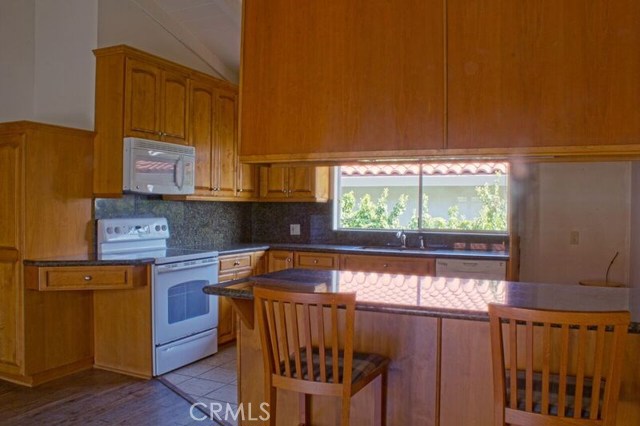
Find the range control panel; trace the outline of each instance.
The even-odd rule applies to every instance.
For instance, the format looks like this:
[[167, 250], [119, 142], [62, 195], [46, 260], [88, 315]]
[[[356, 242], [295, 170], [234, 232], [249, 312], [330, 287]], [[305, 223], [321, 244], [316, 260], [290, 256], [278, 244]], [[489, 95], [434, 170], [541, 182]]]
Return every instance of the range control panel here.
[[106, 219], [98, 220], [97, 225], [97, 240], [98, 244], [110, 242], [135, 241], [157, 239], [168, 239], [170, 235], [166, 218], [125, 218], [121, 219]]

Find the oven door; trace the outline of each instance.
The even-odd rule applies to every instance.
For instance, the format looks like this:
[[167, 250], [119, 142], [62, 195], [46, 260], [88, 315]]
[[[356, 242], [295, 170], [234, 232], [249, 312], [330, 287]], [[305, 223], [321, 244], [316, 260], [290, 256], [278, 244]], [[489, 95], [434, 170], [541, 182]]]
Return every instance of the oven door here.
[[218, 267], [218, 261], [212, 263], [210, 258], [199, 260], [160, 265], [154, 266], [153, 292], [154, 306], [154, 344], [158, 346], [208, 330], [216, 328], [218, 324], [218, 297], [208, 295], [203, 292], [203, 286], [217, 283]]

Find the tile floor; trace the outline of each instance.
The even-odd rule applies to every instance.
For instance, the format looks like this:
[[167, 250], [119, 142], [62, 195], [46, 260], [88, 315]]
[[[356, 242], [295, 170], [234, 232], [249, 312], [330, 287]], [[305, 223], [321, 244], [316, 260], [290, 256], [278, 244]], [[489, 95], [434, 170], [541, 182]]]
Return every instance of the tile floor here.
[[[193, 402], [203, 402], [209, 407], [211, 403], [220, 403], [226, 410], [226, 404], [230, 404], [233, 410], [237, 410], [237, 361], [235, 344], [230, 344], [219, 348], [219, 352], [212, 356], [186, 366], [162, 376], [167, 381], [173, 385]], [[233, 425], [238, 424], [230, 419], [228, 424]]]

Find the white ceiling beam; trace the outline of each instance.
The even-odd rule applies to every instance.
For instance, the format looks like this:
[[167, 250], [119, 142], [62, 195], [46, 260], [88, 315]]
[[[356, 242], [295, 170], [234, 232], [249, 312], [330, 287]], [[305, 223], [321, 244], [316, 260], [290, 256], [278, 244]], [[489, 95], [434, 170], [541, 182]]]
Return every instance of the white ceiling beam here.
[[216, 72], [218, 76], [236, 84], [238, 83], [238, 78], [237, 74], [229, 69], [221, 60], [184, 26], [171, 17], [153, 0], [133, 0], [146, 14], [154, 20], [188, 49], [202, 60]]

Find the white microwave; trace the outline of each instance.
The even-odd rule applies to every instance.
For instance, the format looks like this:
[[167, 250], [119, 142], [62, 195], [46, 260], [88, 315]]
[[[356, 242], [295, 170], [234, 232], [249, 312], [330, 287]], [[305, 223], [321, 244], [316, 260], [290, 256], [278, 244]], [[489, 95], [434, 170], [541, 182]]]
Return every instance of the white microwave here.
[[123, 146], [123, 191], [147, 194], [194, 194], [195, 158], [195, 147], [129, 137], [124, 139]]

